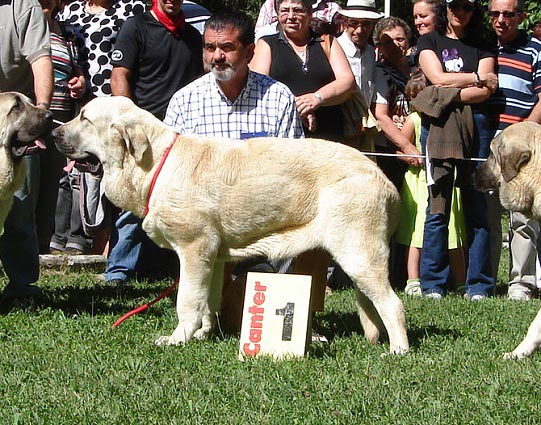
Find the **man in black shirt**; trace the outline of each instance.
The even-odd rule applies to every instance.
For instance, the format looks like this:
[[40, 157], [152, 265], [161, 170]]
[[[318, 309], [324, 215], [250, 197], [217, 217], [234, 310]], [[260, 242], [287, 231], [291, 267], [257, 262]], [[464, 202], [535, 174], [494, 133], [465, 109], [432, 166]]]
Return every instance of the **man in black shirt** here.
[[[111, 85], [113, 95], [119, 95], [131, 98], [140, 107], [152, 113], [162, 121], [170, 99], [175, 92], [198, 77], [203, 73], [202, 52], [202, 39], [200, 33], [186, 21], [182, 8], [183, 0], [154, 0], [150, 11], [133, 17], [127, 20], [120, 31], [112, 58], [113, 67]], [[123, 212], [116, 221], [111, 235], [110, 248], [105, 275], [105, 281], [114, 286], [120, 286], [137, 272], [145, 272], [145, 267], [162, 271], [163, 266], [168, 265], [168, 260], [175, 261], [175, 254], [166, 250], [160, 250], [148, 237], [142, 229], [142, 220], [128, 212]]]

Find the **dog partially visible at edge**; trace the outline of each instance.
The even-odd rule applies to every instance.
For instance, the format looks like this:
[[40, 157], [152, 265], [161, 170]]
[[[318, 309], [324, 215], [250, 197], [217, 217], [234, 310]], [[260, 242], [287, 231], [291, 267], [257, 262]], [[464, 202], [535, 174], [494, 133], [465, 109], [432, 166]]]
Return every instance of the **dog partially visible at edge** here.
[[34, 106], [28, 97], [16, 92], [2, 92], [0, 96], [0, 236], [3, 232], [5, 220], [13, 204], [14, 193], [22, 186], [26, 173], [26, 163], [22, 160], [24, 156], [34, 154], [45, 148], [42, 138], [52, 129], [52, 113]]
[[125, 97], [96, 98], [86, 105], [75, 119], [57, 128], [53, 133], [58, 150], [78, 162], [79, 169], [96, 172], [102, 167], [105, 192], [112, 203], [143, 218], [143, 230], [160, 246], [174, 250], [180, 259], [180, 280], [176, 306], [179, 323], [172, 335], [158, 338], [157, 345], [177, 344], [207, 336], [214, 325], [221, 301], [224, 262], [258, 256], [274, 259], [295, 256], [314, 247], [327, 250], [355, 282], [358, 311], [368, 341], [376, 342], [382, 332], [387, 331], [391, 353], [404, 353], [409, 350], [403, 305], [390, 286], [388, 278], [389, 239], [397, 225], [400, 199], [395, 188], [374, 163], [354, 149], [335, 143], [320, 140], [263, 138], [239, 141], [180, 135]]
[[[475, 171], [474, 181], [477, 189], [483, 191], [499, 191], [499, 196], [502, 206], [508, 210], [520, 212], [541, 221], [541, 125], [533, 122], [523, 122], [509, 126], [498, 135], [491, 143], [491, 152], [486, 162]], [[505, 354], [505, 358], [522, 358], [530, 356], [541, 347], [541, 309], [530, 326], [526, 336], [520, 344], [510, 353]]]

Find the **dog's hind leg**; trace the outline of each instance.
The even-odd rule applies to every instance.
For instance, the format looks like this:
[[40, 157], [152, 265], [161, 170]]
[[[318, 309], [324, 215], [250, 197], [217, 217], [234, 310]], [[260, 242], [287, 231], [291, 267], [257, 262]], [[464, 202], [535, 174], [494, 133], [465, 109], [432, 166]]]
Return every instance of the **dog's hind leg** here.
[[389, 337], [391, 354], [403, 354], [409, 350], [409, 345], [407, 337], [403, 304], [393, 291], [388, 280], [387, 257], [377, 258], [377, 253], [368, 253], [361, 250], [354, 250], [343, 255], [334, 257], [343, 269], [352, 279], [360, 294], [357, 295], [357, 305], [361, 322], [367, 339], [373, 343], [379, 335], [383, 324]]
[[[202, 339], [207, 336], [215, 322], [215, 315], [219, 305], [219, 298], [221, 294], [216, 295], [213, 291], [213, 275], [219, 241], [213, 241], [209, 238], [202, 238], [198, 241], [193, 241], [188, 245], [175, 249], [179, 256], [180, 264], [180, 277], [177, 295], [177, 302], [176, 309], [179, 322], [171, 336], [160, 337], [156, 342], [157, 345], [175, 345], [186, 342], [195, 337]], [[223, 264], [219, 267], [222, 271], [216, 274], [223, 275]], [[221, 284], [219, 289], [221, 291]]]
[[380, 317], [373, 304], [365, 294], [359, 290], [356, 284], [355, 286], [356, 302], [358, 313], [365, 337], [370, 343], [374, 344], [378, 343], [380, 335], [385, 329], [384, 325]]

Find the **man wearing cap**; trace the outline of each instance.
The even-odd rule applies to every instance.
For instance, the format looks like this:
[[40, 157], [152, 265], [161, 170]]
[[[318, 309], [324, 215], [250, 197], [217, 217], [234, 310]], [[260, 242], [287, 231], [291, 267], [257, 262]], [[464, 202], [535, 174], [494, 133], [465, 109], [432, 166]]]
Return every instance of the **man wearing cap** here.
[[[349, 62], [356, 81], [360, 96], [366, 110], [367, 111], [375, 100], [375, 92], [377, 73], [376, 74], [375, 51], [373, 46], [368, 42], [371, 37], [376, 23], [384, 14], [378, 11], [375, 6], [375, 1], [371, 0], [348, 0], [346, 7], [338, 12], [346, 18], [346, 28], [342, 35], [337, 38]], [[366, 131], [361, 137], [358, 146], [362, 151], [363, 149], [373, 150], [375, 131]]]
[[[497, 89], [488, 101], [492, 129], [496, 135], [508, 126], [520, 121], [530, 121], [541, 123], [541, 51], [541, 42], [517, 28], [525, 20], [524, 0], [492, 0], [489, 4], [489, 15], [491, 24], [498, 38], [498, 59], [497, 66], [499, 85]], [[529, 300], [536, 291], [536, 265], [538, 253], [539, 224], [520, 213], [510, 213], [510, 258], [508, 298], [518, 300]]]

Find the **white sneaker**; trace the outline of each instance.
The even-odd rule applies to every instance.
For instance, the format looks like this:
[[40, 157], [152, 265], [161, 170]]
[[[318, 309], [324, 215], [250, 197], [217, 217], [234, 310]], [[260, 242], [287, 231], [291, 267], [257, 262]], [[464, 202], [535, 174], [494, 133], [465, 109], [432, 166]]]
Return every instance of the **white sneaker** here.
[[485, 295], [479, 294], [475, 294], [477, 295], [474, 295], [469, 298], [471, 302], [477, 302], [485, 299], [488, 297]]
[[523, 301], [528, 301], [532, 299], [532, 291], [530, 287], [521, 283], [514, 283], [509, 286], [508, 291], [508, 299], [512, 300]]
[[422, 290], [421, 285], [419, 281], [412, 281], [408, 283], [407, 284], [404, 291], [406, 295], [411, 296], [421, 296], [422, 294]]
[[443, 298], [442, 294], [435, 292], [427, 294], [426, 293], [425, 297], [430, 298], [435, 300], [439, 300]]

